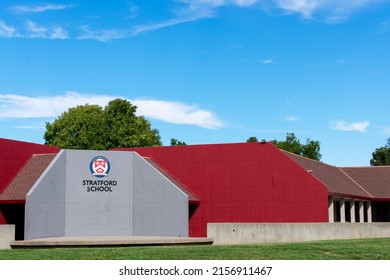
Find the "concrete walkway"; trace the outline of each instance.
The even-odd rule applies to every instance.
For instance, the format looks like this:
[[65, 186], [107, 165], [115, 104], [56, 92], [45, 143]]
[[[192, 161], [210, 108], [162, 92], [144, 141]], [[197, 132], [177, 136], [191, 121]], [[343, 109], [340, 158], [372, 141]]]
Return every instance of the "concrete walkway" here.
[[25, 248], [43, 248], [74, 247], [95, 247], [99, 246], [104, 247], [117, 247], [132, 246], [173, 245], [210, 245], [214, 242], [212, 238], [199, 238], [177, 237], [165, 237], [143, 236], [90, 236], [88, 237], [60, 237], [36, 239], [32, 240], [12, 241], [10, 245], [12, 249]]

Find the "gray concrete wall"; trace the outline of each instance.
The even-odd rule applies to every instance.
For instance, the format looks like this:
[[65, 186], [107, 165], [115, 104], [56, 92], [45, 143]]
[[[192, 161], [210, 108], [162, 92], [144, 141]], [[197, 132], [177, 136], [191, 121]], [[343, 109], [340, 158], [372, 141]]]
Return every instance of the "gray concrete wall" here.
[[11, 249], [10, 242], [15, 240], [15, 225], [0, 225], [0, 250], [7, 249]]
[[25, 239], [31, 239], [43, 237], [47, 237], [64, 236], [65, 232], [65, 196], [66, 174], [66, 155], [65, 150], [62, 150], [54, 159], [27, 194], [26, 196], [25, 217]]
[[[188, 197], [135, 152], [111, 151], [89, 151], [63, 150], [53, 161], [28, 194], [26, 200], [26, 219], [25, 240], [47, 237], [74, 236], [119, 236], [150, 235], [188, 236]], [[98, 156], [106, 157], [110, 164], [110, 172], [105, 176], [101, 178], [94, 177], [90, 169], [91, 160]], [[104, 191], [96, 191], [96, 187], [103, 187]]]
[[390, 237], [390, 223], [371, 223], [362, 224], [358, 223], [354, 224], [347, 223], [343, 224], [339, 223], [270, 223], [262, 224], [240, 223], [208, 223], [208, 238], [214, 238], [214, 244], [241, 244], [260, 243], [283, 242], [296, 242], [322, 240], [352, 239], [367, 238], [377, 238]]
[[188, 237], [188, 222], [189, 218], [188, 203], [188, 196], [178, 188], [149, 163], [141, 157], [134, 157], [134, 171], [133, 210], [134, 221], [133, 228], [133, 235], [138, 236], [148, 235], [171, 236], [179, 236]]
[[[65, 219], [66, 229], [65, 236], [81, 236], [96, 235], [100, 236], [119, 235], [132, 235], [132, 200], [133, 154], [129, 153], [108, 151], [83, 151], [67, 150], [66, 190]], [[101, 156], [105, 157], [109, 160], [111, 168], [107, 177], [99, 179], [92, 176], [89, 168], [91, 160], [97, 156]], [[110, 191], [88, 191], [88, 187], [95, 187], [88, 185], [82, 185], [85, 180], [116, 182], [116, 186], [108, 186]]]

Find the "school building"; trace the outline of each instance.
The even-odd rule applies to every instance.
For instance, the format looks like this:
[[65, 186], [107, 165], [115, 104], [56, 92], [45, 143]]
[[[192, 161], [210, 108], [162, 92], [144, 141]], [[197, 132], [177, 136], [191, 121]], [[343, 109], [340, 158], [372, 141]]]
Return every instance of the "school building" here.
[[336, 167], [280, 150], [268, 142], [110, 149], [110, 151], [90, 151], [64, 150], [54, 147], [0, 138], [0, 224], [16, 224], [16, 240], [56, 236], [130, 235], [206, 237], [208, 224], [229, 223], [241, 224], [306, 223], [322, 223], [365, 224], [390, 222], [390, 166], [378, 167]]

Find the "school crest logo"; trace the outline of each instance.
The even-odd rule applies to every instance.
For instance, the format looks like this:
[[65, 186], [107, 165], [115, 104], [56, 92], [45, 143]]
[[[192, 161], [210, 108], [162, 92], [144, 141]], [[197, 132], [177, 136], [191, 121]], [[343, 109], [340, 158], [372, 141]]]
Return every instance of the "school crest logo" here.
[[98, 156], [94, 158], [93, 158], [90, 163], [90, 171], [93, 176], [98, 178], [102, 178], [107, 177], [110, 171], [110, 163], [108, 159], [102, 156]]

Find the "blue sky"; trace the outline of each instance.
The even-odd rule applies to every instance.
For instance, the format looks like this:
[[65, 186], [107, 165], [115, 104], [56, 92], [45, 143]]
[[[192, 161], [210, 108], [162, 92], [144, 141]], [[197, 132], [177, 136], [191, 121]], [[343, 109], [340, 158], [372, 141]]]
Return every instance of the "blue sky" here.
[[105, 106], [109, 100], [119, 97], [128, 99], [138, 107], [138, 114], [143, 115], [158, 129], [165, 145], [173, 138], [192, 144], [244, 142], [251, 136], [269, 140], [284, 140], [287, 132], [293, 132], [303, 144], [307, 138], [321, 142], [322, 162], [339, 166], [355, 166], [368, 165], [373, 151], [385, 144], [390, 135], [390, 1], [382, 0], [229, 0], [79, 1], [29, 1], [1, 0], [0, 5], [0, 137], [39, 143], [43, 143], [44, 123], [52, 121], [68, 108], [88, 103]]

